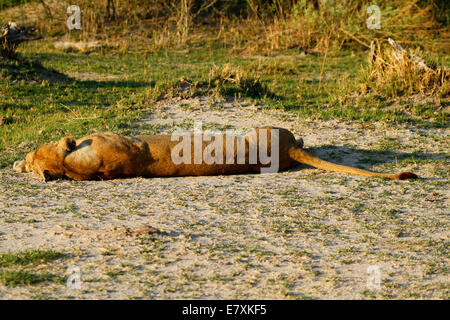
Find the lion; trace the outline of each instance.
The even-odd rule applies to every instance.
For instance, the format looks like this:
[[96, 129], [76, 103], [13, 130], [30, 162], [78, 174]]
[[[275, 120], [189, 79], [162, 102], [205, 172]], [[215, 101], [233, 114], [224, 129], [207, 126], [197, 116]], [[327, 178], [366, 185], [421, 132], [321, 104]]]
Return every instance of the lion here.
[[[268, 126], [252, 130], [243, 137], [222, 135], [207, 136], [191, 133], [176, 137], [166, 134], [129, 137], [110, 132], [96, 133], [76, 140], [71, 136], [64, 137], [54, 144], [44, 144], [34, 151], [27, 154], [26, 159], [14, 163], [14, 170], [19, 173], [35, 172], [45, 181], [64, 178], [75, 180], [96, 180], [137, 177], [166, 177], [222, 175], [252, 173], [277, 172], [289, 169], [296, 162], [308, 165], [323, 170], [372, 177], [380, 177], [399, 180], [413, 179], [419, 176], [410, 172], [403, 172], [398, 174], [378, 173], [329, 162], [312, 155], [303, 149], [303, 139], [296, 140], [290, 130]], [[196, 156], [195, 150], [200, 152], [200, 159]], [[209, 153], [209, 157], [201, 156]], [[177, 140], [184, 139], [183, 143]], [[215, 143], [215, 148], [210, 147]]]

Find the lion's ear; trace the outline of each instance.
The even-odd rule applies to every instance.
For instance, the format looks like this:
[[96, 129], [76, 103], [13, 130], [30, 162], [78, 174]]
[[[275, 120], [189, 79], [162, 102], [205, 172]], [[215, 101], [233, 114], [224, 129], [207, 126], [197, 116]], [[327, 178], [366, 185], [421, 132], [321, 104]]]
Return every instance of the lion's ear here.
[[76, 141], [72, 136], [68, 136], [63, 138], [58, 142], [58, 147], [64, 150], [69, 152], [76, 148]]

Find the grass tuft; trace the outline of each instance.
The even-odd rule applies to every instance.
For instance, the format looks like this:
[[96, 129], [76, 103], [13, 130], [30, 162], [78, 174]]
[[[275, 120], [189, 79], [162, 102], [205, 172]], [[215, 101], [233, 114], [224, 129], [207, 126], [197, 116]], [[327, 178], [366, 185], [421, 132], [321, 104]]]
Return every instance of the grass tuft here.
[[61, 258], [64, 254], [63, 253], [51, 250], [27, 250], [29, 251], [24, 251], [16, 253], [6, 253], [0, 255], [0, 266], [5, 267], [15, 265], [19, 265], [24, 266], [32, 264], [39, 264], [44, 263]]
[[223, 96], [260, 98], [269, 96], [274, 97], [275, 95], [269, 90], [265, 84], [263, 84], [259, 76], [252, 76], [245, 70], [239, 67], [235, 67], [228, 63], [226, 63], [220, 68], [214, 64], [210, 70], [209, 75], [209, 81], [215, 88], [216, 92]]
[[65, 279], [55, 275], [51, 274], [34, 274], [23, 270], [18, 271], [0, 271], [0, 283], [5, 286], [10, 287], [22, 286], [27, 285], [32, 285], [44, 282], [50, 282], [63, 283]]

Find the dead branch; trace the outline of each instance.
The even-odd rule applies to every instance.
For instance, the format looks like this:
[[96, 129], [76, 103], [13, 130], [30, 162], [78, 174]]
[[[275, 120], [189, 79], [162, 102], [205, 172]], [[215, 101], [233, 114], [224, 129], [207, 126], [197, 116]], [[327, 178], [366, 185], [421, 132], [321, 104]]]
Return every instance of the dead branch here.
[[1, 27], [0, 32], [0, 55], [4, 57], [11, 58], [15, 57], [15, 50], [17, 49], [18, 45], [24, 42], [41, 39], [42, 37], [36, 33], [35, 27], [31, 26], [30, 27], [20, 26], [13, 22], [7, 22]]
[[408, 53], [406, 49], [405, 49], [399, 44], [391, 38], [387, 38], [389, 43], [396, 51], [393, 52], [393, 55], [396, 60], [400, 61], [403, 59], [403, 55], [409, 55], [414, 61], [417, 65], [420, 70], [427, 71], [433, 71], [433, 69], [431, 68], [426, 64], [424, 59], [417, 55], [413, 53]]
[[339, 30], [340, 30], [359, 43], [364, 46], [368, 48], [370, 48], [370, 45], [369, 45], [363, 41], [357, 38], [357, 37], [346, 30], [342, 28], [339, 28]]

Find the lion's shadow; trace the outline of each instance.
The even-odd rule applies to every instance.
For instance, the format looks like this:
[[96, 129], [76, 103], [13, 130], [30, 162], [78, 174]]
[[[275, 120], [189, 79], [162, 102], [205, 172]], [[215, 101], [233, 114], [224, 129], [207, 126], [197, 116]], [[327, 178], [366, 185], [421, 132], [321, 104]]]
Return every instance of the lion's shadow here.
[[[406, 160], [415, 160], [417, 161], [435, 159], [433, 160], [446, 158], [445, 154], [439, 153], [433, 153], [411, 152], [413, 153], [384, 150], [373, 150], [353, 148], [344, 146], [324, 145], [323, 146], [306, 148], [305, 150], [314, 155], [324, 160], [343, 165], [369, 170], [376, 165], [393, 163]], [[310, 168], [310, 166], [302, 164], [297, 164], [290, 170], [297, 171], [306, 168]]]

